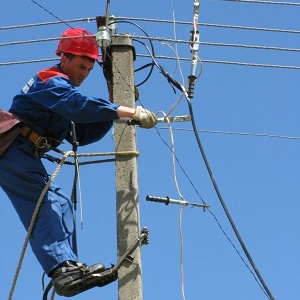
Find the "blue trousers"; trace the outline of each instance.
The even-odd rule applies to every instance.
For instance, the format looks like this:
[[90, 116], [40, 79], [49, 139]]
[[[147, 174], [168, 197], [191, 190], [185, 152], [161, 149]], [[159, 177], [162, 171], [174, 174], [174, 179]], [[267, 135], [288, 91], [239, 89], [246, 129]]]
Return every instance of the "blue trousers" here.
[[[77, 255], [75, 229], [72, 205], [71, 201], [61, 190], [56, 184], [52, 184], [49, 189], [42, 202], [30, 239], [31, 246], [34, 253], [46, 274], [48, 274], [56, 267], [63, 262], [67, 260], [77, 261]], [[49, 177], [41, 161], [34, 156], [34, 145], [23, 137], [19, 135], [16, 139], [0, 158], [0, 185], [11, 201], [21, 220], [26, 230], [28, 229], [33, 212]]]

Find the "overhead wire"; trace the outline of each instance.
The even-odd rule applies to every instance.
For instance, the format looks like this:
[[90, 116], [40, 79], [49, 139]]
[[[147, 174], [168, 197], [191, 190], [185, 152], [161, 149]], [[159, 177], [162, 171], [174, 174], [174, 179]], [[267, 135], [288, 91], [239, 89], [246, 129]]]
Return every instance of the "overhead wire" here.
[[[205, 63], [221, 64], [230, 65], [246, 66], [251, 67], [276, 68], [274, 69], [286, 69], [299, 70], [300, 66], [285, 65], [263, 64], [256, 63], [238, 62], [231, 61], [213, 60], [201, 59], [202, 62]], [[14, 61], [10, 62], [0, 63], [0, 67], [5, 66], [9, 66], [26, 64], [31, 63], [38, 63], [52, 61], [57, 61], [60, 59], [56, 58], [48, 58], [44, 59], [27, 60], [21, 61]], [[156, 59], [176, 60], [176, 57], [164, 56], [160, 55], [156, 55]], [[137, 57], [150, 58], [151, 58], [151, 56], [143, 54], [136, 54]], [[190, 58], [178, 58], [182, 61], [190, 61]]]
[[[179, 225], [180, 247], [180, 263], [179, 261], [180, 266], [181, 288], [181, 290], [182, 300], [185, 300], [185, 291], [184, 268], [184, 245], [182, 225], [182, 218], [184, 206], [182, 205], [181, 205], [179, 213]], [[175, 47], [174, 51], [176, 59], [176, 66], [178, 65], [179, 70], [181, 77], [182, 83], [181, 83], [184, 87], [185, 83], [184, 78], [178, 53], [178, 43], [175, 43]], [[171, 8], [172, 12], [173, 28], [174, 39], [177, 40], [176, 22], [174, 5], [173, 4], [173, 0], [170, 0]], [[174, 154], [174, 151], [172, 151], [172, 155], [173, 169], [174, 181], [175, 179], [177, 184], [176, 165]], [[174, 145], [174, 138], [173, 134], [172, 127], [167, 114], [165, 114], [165, 117], [168, 122], [170, 128], [170, 132], [173, 143]], [[178, 188], [178, 193], [181, 199], [184, 200]], [[167, 43], [163, 42], [166, 44], [173, 49], [172, 46]], [[175, 68], [174, 74], [170, 76], [174, 76], [176, 69]], [[174, 150], [174, 146], [172, 149]]]
[[[226, 64], [233, 65], [245, 66], [260, 67], [271, 68], [288, 69], [292, 69], [296, 70], [300, 69], [300, 66], [289, 65], [267, 64], [262, 63], [240, 62], [228, 61], [220, 60], [202, 59], [202, 63]], [[259, 50], [269, 50], [278, 51], [295, 52], [299, 53], [300, 49], [294, 48], [273, 47], [265, 46], [250, 45], [236, 44], [216, 43], [200, 42], [199, 44], [203, 46], [215, 46], [243, 48]], [[0, 47], [3, 46], [10, 46], [23, 44], [27, 44], [50, 41], [55, 41], [61, 39], [58, 37], [53, 38], [37, 39], [34, 40], [20, 41], [0, 43]], [[134, 39], [139, 42], [141, 42], [137, 39], [145, 39], [149, 40], [153, 52], [152, 40], [160, 41], [182, 43], [190, 43], [190, 41], [171, 39], [155, 37], [143, 36], [135, 36]], [[21, 64], [41, 62], [56, 60], [54, 59], [49, 58], [49, 59], [32, 60], [11, 62], [1, 62], [0, 66], [7, 66]], [[173, 57], [171, 56], [155, 55], [156, 59], [164, 59], [180, 61], [190, 61], [190, 58], [179, 57], [177, 56]], [[153, 64], [151, 64], [151, 69], [146, 79], [138, 85], [144, 84], [143, 83], [148, 80], [153, 70]], [[137, 54], [138, 58], [139, 57], [151, 58], [151, 54]], [[140, 25], [134, 24], [138, 26]]]
[[[300, 140], [300, 136], [277, 135], [276, 134], [260, 133], [242, 132], [232, 131], [212, 130], [207, 130], [201, 129], [203, 130], [198, 129], [197, 132], [213, 134], [230, 135], [246, 136], [255, 137], [262, 137], [279, 139], [296, 140]], [[189, 132], [194, 131], [194, 129], [188, 128], [173, 128], [174, 131], [185, 131]], [[157, 129], [161, 130], [168, 129], [167, 127], [157, 127]]]
[[58, 20], [63, 23], [67, 26], [71, 28], [72, 28], [69, 24], [65, 22], [57, 16], [43, 6], [39, 4], [39, 3], [34, 0], [29, 0], [32, 2], [36, 5], [38, 6], [45, 11]]
[[[276, 28], [254, 27], [248, 26], [230, 25], [226, 24], [206, 23], [200, 22], [196, 25], [206, 27], [213, 27], [229, 29], [249, 30], [258, 31], [262, 31], [278, 33], [282, 33], [299, 34], [300, 30], [282, 29]], [[48, 22], [44, 22], [31, 24], [18, 25], [8, 26], [4, 26], [0, 27], [0, 31], [5, 30], [20, 29], [30, 27], [37, 27], [51, 25], [62, 24], [76, 22], [89, 22], [94, 21], [97, 17], [83, 17], [85, 18], [66, 20]], [[124, 20], [141, 21], [148, 22], [169, 23], [174, 24], [174, 20], [157, 19], [134, 17], [129, 17], [115, 16], [116, 20]], [[193, 25], [193, 22], [179, 21], [175, 20], [175, 25]]]
[[[178, 44], [179, 43], [175, 42], [175, 54], [176, 60], [179, 70], [181, 77], [183, 87], [185, 84], [184, 78], [180, 62], [178, 52]], [[173, 29], [174, 39], [177, 40], [176, 20], [175, 15], [175, 11], [174, 7], [173, 2], [174, 1], [170, 0], [171, 5], [172, 13]]]
[[[259, 63], [242, 62], [232, 61], [217, 60], [205, 59], [202, 58], [201, 61], [204, 63], [210, 63], [219, 64], [232, 65], [245, 66], [254, 67], [273, 68], [284, 69], [288, 69], [299, 70], [300, 66], [286, 65], [267, 64]], [[156, 59], [163, 59], [172, 60], [176, 59], [175, 57], [160, 55], [156, 55]], [[137, 56], [142, 57], [149, 58], [149, 55], [141, 54], [137, 54]], [[190, 58], [180, 58], [180, 60], [185, 61], [190, 61]]]
[[[196, 43], [202, 46], [216, 46], [227, 47], [244, 48], [264, 50], [274, 50], [279, 51], [296, 52], [300, 52], [300, 49], [298, 48], [276, 47], [272, 46], [255, 45], [243, 44], [228, 43], [206, 42], [198, 42]], [[7, 46], [12, 46], [16, 45], [29, 44], [43, 42], [47, 42], [56, 41], [61, 39], [61, 37], [56, 37], [54, 38], [50, 38], [36, 39], [10, 42], [0, 43], [0, 47]], [[135, 40], [136, 39], [143, 39], [151, 41], [158, 41], [174, 43], [179, 44], [190, 44], [191, 40], [184, 40], [172, 39], [163, 37], [143, 36], [134, 35]], [[69, 37], [64, 38], [67, 39], [71, 37]]]
[[[288, 52], [300, 52], [300, 49], [295, 48], [273, 47], [266, 46], [225, 43], [202, 42], [198, 45], [209, 46], [231, 47], [261, 50], [287, 51]], [[300, 69], [300, 66], [256, 63], [246, 62], [238, 62], [218, 60], [213, 60], [203, 59], [203, 62], [207, 63], [222, 64], [226, 64], [244, 66], [264, 67], [271, 68], [292, 69], [296, 70]], [[227, 25], [216, 24], [200, 23], [196, 22], [198, 26], [212, 26], [224, 28], [236, 29], [259, 30], [290, 33], [300, 33], [300, 31], [292, 30], [251, 27]], [[48, 22], [6, 27], [0, 27], [0, 30], [21, 28], [27, 26], [48, 25], [59, 24], [63, 23], [69, 26], [68, 22], [90, 21], [96, 18], [83, 18], [71, 20], [62, 20], [52, 13], [50, 14], [60, 21], [52, 22]], [[164, 20], [140, 18], [116, 17], [117, 22], [127, 22], [132, 19], [133, 20], [171, 23], [176, 24], [195, 25], [194, 22], [185, 22], [174, 20]], [[23, 44], [27, 44], [50, 41], [55, 41], [60, 39], [60, 36], [55, 38], [40, 39], [2, 43], [1, 42], [0, 46], [10, 46]], [[146, 39], [160, 41], [168, 43], [173, 43], [177, 46], [178, 43], [190, 43], [190, 41], [174, 39], [170, 39], [157, 37], [141, 36], [135, 36], [135, 39]], [[0, 63], [0, 67], [19, 64], [32, 63], [45, 61], [49, 61], [52, 59], [44, 59], [42, 60], [31, 60], [15, 62], [6, 62]], [[184, 58], [156, 55], [157, 58], [162, 59], [169, 59], [176, 60], [177, 62], [189, 60], [189, 58]], [[153, 65], [151, 65], [151, 70], [145, 80], [148, 79], [152, 71]], [[147, 56], [140, 54], [137, 55], [141, 57], [147, 57]], [[40, 6], [36, 1], [30, 0], [34, 3]], [[132, 22], [136, 26], [140, 26]], [[48, 10], [42, 7], [46, 11]]]
[[0, 27], [0, 31], [3, 30], [24, 29], [23, 28], [37, 27], [62, 24], [77, 22], [90, 22], [95, 20], [97, 18], [93, 17], [91, 18], [87, 17], [83, 17], [85, 18], [76, 19], [62, 20], [58, 21], [44, 22], [27, 24], [19, 25], [4, 26]]
[[[173, 52], [175, 56], [176, 61], [175, 63], [175, 67], [173, 73], [172, 72], [171, 77], [172, 75], [173, 77], [177, 70], [177, 68], [181, 67], [180, 66], [180, 62], [177, 49], [174, 49], [173, 45], [175, 44], [176, 47], [174, 48], [177, 48], [177, 43], [173, 43], [171, 44], [167, 42], [163, 42], [160, 44], [165, 45], [170, 48]], [[184, 83], [184, 80], [182, 72], [180, 71], [181, 78]]]

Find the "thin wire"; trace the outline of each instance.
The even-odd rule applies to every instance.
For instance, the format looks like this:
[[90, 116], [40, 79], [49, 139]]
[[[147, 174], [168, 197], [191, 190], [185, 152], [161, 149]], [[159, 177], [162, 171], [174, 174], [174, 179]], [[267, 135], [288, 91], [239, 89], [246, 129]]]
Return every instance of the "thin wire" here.
[[181, 94], [178, 100], [175, 102], [166, 115], [169, 116], [171, 113], [180, 102], [183, 98], [184, 97], [184, 93], [181, 93]]
[[[230, 29], [252, 30], [257, 31], [267, 31], [281, 33], [300, 33], [300, 30], [279, 29], [273, 28], [253, 27], [249, 26], [229, 25], [223, 24], [205, 23], [201, 23], [201, 22], [196, 25], [200, 26], [215, 27]], [[116, 19], [125, 20], [134, 20], [139, 21], [154, 22], [169, 23], [173, 23], [173, 21], [171, 20], [156, 19], [142, 18], [121, 17], [116, 17]], [[176, 24], [187, 25], [193, 25], [193, 22], [177, 21], [176, 20]]]
[[[177, 70], [178, 65], [179, 67], [180, 62], [177, 50], [175, 50], [172, 46], [174, 43], [172, 44], [170, 44], [166, 42], [162, 42], [162, 45], [165, 45], [169, 47], [173, 52], [175, 56], [176, 60], [175, 70], [174, 71], [171, 75], [172, 76], [174, 76]], [[180, 71], [182, 77], [182, 81], [183, 79], [184, 81], [182, 73]], [[176, 49], [177, 47], [177, 43], [175, 43], [175, 45]]]
[[[183, 238], [182, 223], [182, 218], [183, 206], [182, 204], [179, 214], [179, 224], [180, 244], [180, 266], [181, 286], [181, 290], [182, 300], [185, 300], [185, 295], [184, 274], [183, 258], [184, 248]], [[169, 119], [164, 112], [159, 112], [164, 115], [164, 117], [168, 124], [170, 133], [171, 143], [172, 164], [173, 168], [173, 176], [178, 195], [179, 195], [182, 200], [185, 201], [184, 197], [182, 195], [178, 184], [176, 168], [175, 155], [175, 146], [171, 123], [170, 123]]]
[[185, 292], [184, 275], [184, 260], [183, 262], [184, 254], [184, 242], [183, 238], [182, 221], [182, 216], [184, 207], [185, 206], [181, 205], [179, 213], [179, 224], [180, 242], [180, 265], [181, 283], [181, 287], [182, 299], [185, 300]]
[[[184, 78], [180, 62], [178, 52], [178, 43], [175, 43], [175, 53], [176, 53], [175, 57], [177, 58], [176, 61], [178, 65], [180, 74], [182, 79], [182, 85], [185, 85], [184, 80]], [[174, 1], [170, 0], [172, 12], [173, 27], [174, 39], [177, 40], [176, 22], [175, 13], [173, 2]]]
[[[211, 63], [218, 64], [233, 65], [242, 66], [255, 67], [272, 68], [285, 69], [300, 70], [300, 66], [283, 65], [261, 64], [256, 63], [238, 62], [228, 61], [216, 60], [212, 60], [202, 59], [200, 60], [204, 63]], [[19, 65], [23, 64], [34, 63], [38, 63], [52, 61], [57, 61], [60, 59], [58, 58], [49, 58], [47, 59], [28, 60], [20, 61], [8, 62], [0, 63], [0, 67], [5, 66]], [[176, 60], [176, 57], [164, 56], [160, 55], [156, 55], [155, 58], [157, 59]], [[150, 55], [142, 54], [136, 54], [137, 57], [149, 58], [151, 57]], [[190, 58], [178, 58], [182, 61], [190, 61]]]
[[12, 62], [0, 63], [0, 67], [2, 66], [6, 66], [19, 65], [31, 63], [39, 63], [44, 62], [57, 61], [60, 59], [58, 58], [50, 58], [46, 59], [42, 59], [30, 60], [18, 61]]
[[95, 17], [91, 18], [86, 17], [84, 18], [77, 19], [65, 20], [58, 21], [46, 22], [30, 24], [17, 25], [7, 26], [0, 27], [0, 31], [3, 30], [21, 29], [23, 28], [36, 27], [53, 25], [70, 23], [75, 22], [90, 22], [95, 20], [96, 19]]
[[254, 27], [248, 26], [230, 25], [222, 24], [204, 23], [199, 23], [198, 25], [202, 26], [215, 27], [229, 29], [249, 30], [258, 31], [262, 31], [278, 33], [284, 33], [299, 34], [300, 32], [300, 30], [279, 29], [273, 28]]
[[[275, 138], [279, 139], [283, 139], [300, 140], [300, 136], [295, 136], [277, 135], [264, 133], [260, 133], [240, 132], [235, 132], [216, 130], [197, 130], [198, 132], [207, 133], [219, 134], [228, 135], [238, 135], [243, 136], [262, 137]], [[189, 131], [193, 132], [194, 130], [195, 129], [179, 128], [174, 128], [173, 126], [173, 130], [184, 131]], [[166, 127], [157, 127], [157, 129], [169, 129]]]
[[[299, 34], [300, 30], [279, 29], [273, 28], [253, 27], [249, 26], [229, 25], [224, 24], [204, 23], [198, 23], [197, 26], [211, 27], [215, 27], [229, 29], [251, 30], [256, 31], [263, 31], [281, 33], [286, 33]], [[4, 30], [19, 29], [30, 27], [37, 27], [50, 25], [54, 25], [63, 23], [82, 22], [90, 22], [95, 20], [95, 17], [87, 17], [83, 18], [70, 20], [66, 20], [51, 22], [47, 22], [31, 24], [18, 25], [10, 26], [6, 26], [0, 27], [0, 30]], [[153, 22], [166, 23], [170, 23], [174, 24], [174, 21], [172, 20], [153, 19], [145, 18], [121, 17], [116, 17], [117, 20], [127, 20]], [[175, 23], [181, 25], [193, 25], [193, 22], [179, 21], [175, 20]]]
[[[43, 6], [36, 2], [37, 1], [31, 0], [29, 1], [31, 1], [45, 11], [58, 20], [63, 23], [68, 27], [72, 29], [74, 29], [74, 28], [64, 21], [50, 11]], [[77, 32], [81, 35], [78, 37], [91, 37], [87, 35], [83, 35], [79, 32]], [[75, 36], [73, 37], [68, 37], [71, 38], [75, 38]], [[60, 39], [62, 39], [61, 37]]]
[[60, 38], [60, 37], [58, 38], [47, 38], [41, 39], [29, 40], [19, 41], [11, 42], [1, 43], [0, 46], [12, 46], [16, 45], [29, 44], [43, 42], [47, 42], [56, 41], [62, 38]]
[[169, 119], [165, 113], [161, 111], [162, 112], [157, 112], [163, 114], [165, 119], [167, 122], [169, 127], [171, 143], [172, 163], [173, 169], [173, 174], [174, 180], [178, 195], [179, 195], [182, 200], [185, 200], [180, 191], [179, 185], [178, 185], [176, 168], [175, 157], [174, 155], [175, 151], [175, 147], [174, 138], [172, 130], [172, 127], [170, 122]]
[[72, 28], [70, 25], [58, 17], [47, 9], [35, 1], [33, 0], [29, 0], [31, 1], [45, 11], [61, 22], [62, 22], [67, 26], [70, 28]]
[[[182, 80], [182, 85], [184, 86], [185, 83], [184, 78], [181, 67], [180, 63], [180, 59], [179, 59], [177, 43], [175, 43], [176, 50], [175, 55], [177, 63], [179, 67], [180, 72]], [[177, 40], [176, 27], [176, 21], [174, 8], [172, 0], [169, 2], [171, 2], [172, 10], [173, 22], [174, 36], [175, 40]], [[170, 115], [170, 114], [180, 102], [182, 100], [183, 96], [183, 93], [179, 98], [174, 104], [166, 115], [166, 117]]]
[[106, 19], [105, 22], [105, 27], [109, 26], [108, 25], [108, 23], [110, 8], [110, 0], [107, 0], [105, 14]]
[[[230, 47], [239, 48], [255, 49], [262, 50], [282, 51], [293, 52], [300, 52], [300, 48], [294, 48], [278, 47], [258, 45], [240, 44], [227, 43], [207, 42], [198, 42], [199, 45], [206, 46]], [[36, 43], [56, 41], [62, 39], [78, 38], [82, 38], [81, 34], [80, 36], [67, 37], [61, 38], [63, 37], [48, 38], [19, 41], [0, 43], [0, 47], [3, 46], [11, 46]], [[191, 40], [184, 40], [172, 39], [163, 37], [159, 37], [141, 36], [134, 35], [134, 39], [144, 39], [152, 41], [160, 41], [179, 44], [190, 44]], [[95, 35], [90, 36], [86, 35], [85, 37], [94, 37]]]
[[29, 44], [43, 42], [48, 42], [60, 40], [65, 39], [70, 39], [86, 37], [87, 38], [91, 37], [95, 37], [95, 35], [86, 35], [82, 36], [80, 33], [78, 36], [59, 37], [52, 38], [38, 39], [33, 40], [17, 41], [13, 42], [1, 43], [0, 46], [11, 46], [25, 44]]
[[[260, 67], [270, 68], [289, 69], [299, 70], [300, 68], [300, 66], [279, 65], [269, 64], [250, 63], [246, 62], [235, 62], [231, 61], [215, 60], [202, 59], [200, 60], [204, 63], [206, 63], [225, 64], [243, 66]], [[155, 58], [158, 59], [166, 59], [173, 60], [177, 58], [173, 57], [160, 55], [156, 55]], [[149, 55], [141, 54], [136, 54], [137, 57], [140, 57], [149, 58]], [[190, 61], [190, 58], [180, 58], [180, 60], [185, 61]], [[1, 62], [0, 65], [1, 67]]]
[[253, 49], [266, 50], [286, 51], [295, 52], [300, 52], [300, 49], [298, 48], [292, 48], [278, 47], [255, 45], [240, 44], [224, 43], [206, 42], [200, 42], [201, 45], [210, 46], [232, 47], [243, 48]]
[[[206, 46], [215, 46], [245, 48], [255, 49], [264, 50], [270, 50], [283, 51], [300, 52], [300, 48], [295, 48], [275, 47], [256, 45], [238, 44], [226, 43], [206, 42], [198, 42], [199, 45]], [[162, 41], [174, 43], [190, 44], [191, 40], [183, 40], [173, 39], [162, 37], [152, 37], [154, 36], [149, 37], [141, 36], [136, 36], [135, 34], [135, 38], [144, 39], [149, 39], [153, 41]]]
[[77, 163], [75, 167], [77, 168], [78, 184], [79, 195], [80, 211], [80, 221], [81, 229], [83, 229], [83, 204], [82, 195], [81, 182], [79, 168], [79, 164], [78, 165]]

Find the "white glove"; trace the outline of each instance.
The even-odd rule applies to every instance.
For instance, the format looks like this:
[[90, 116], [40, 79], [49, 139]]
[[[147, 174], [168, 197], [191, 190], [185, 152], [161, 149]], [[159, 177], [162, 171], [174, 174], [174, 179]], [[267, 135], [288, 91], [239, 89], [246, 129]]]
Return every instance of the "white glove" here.
[[157, 119], [156, 115], [152, 112], [140, 106], [137, 106], [135, 112], [135, 113], [133, 116], [133, 120], [139, 123], [139, 126], [142, 128], [146, 128], [148, 129], [154, 127], [157, 123]]

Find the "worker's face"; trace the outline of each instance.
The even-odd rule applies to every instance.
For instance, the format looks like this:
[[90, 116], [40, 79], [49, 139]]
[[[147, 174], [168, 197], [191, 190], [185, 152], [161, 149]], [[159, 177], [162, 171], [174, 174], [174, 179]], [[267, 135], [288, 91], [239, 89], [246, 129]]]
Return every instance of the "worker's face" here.
[[95, 62], [88, 59], [84, 57], [79, 56], [75, 56], [74, 58], [70, 60], [66, 55], [62, 55], [61, 62], [61, 67], [64, 73], [68, 76], [70, 80], [76, 87], [80, 86], [85, 79], [93, 68]]

